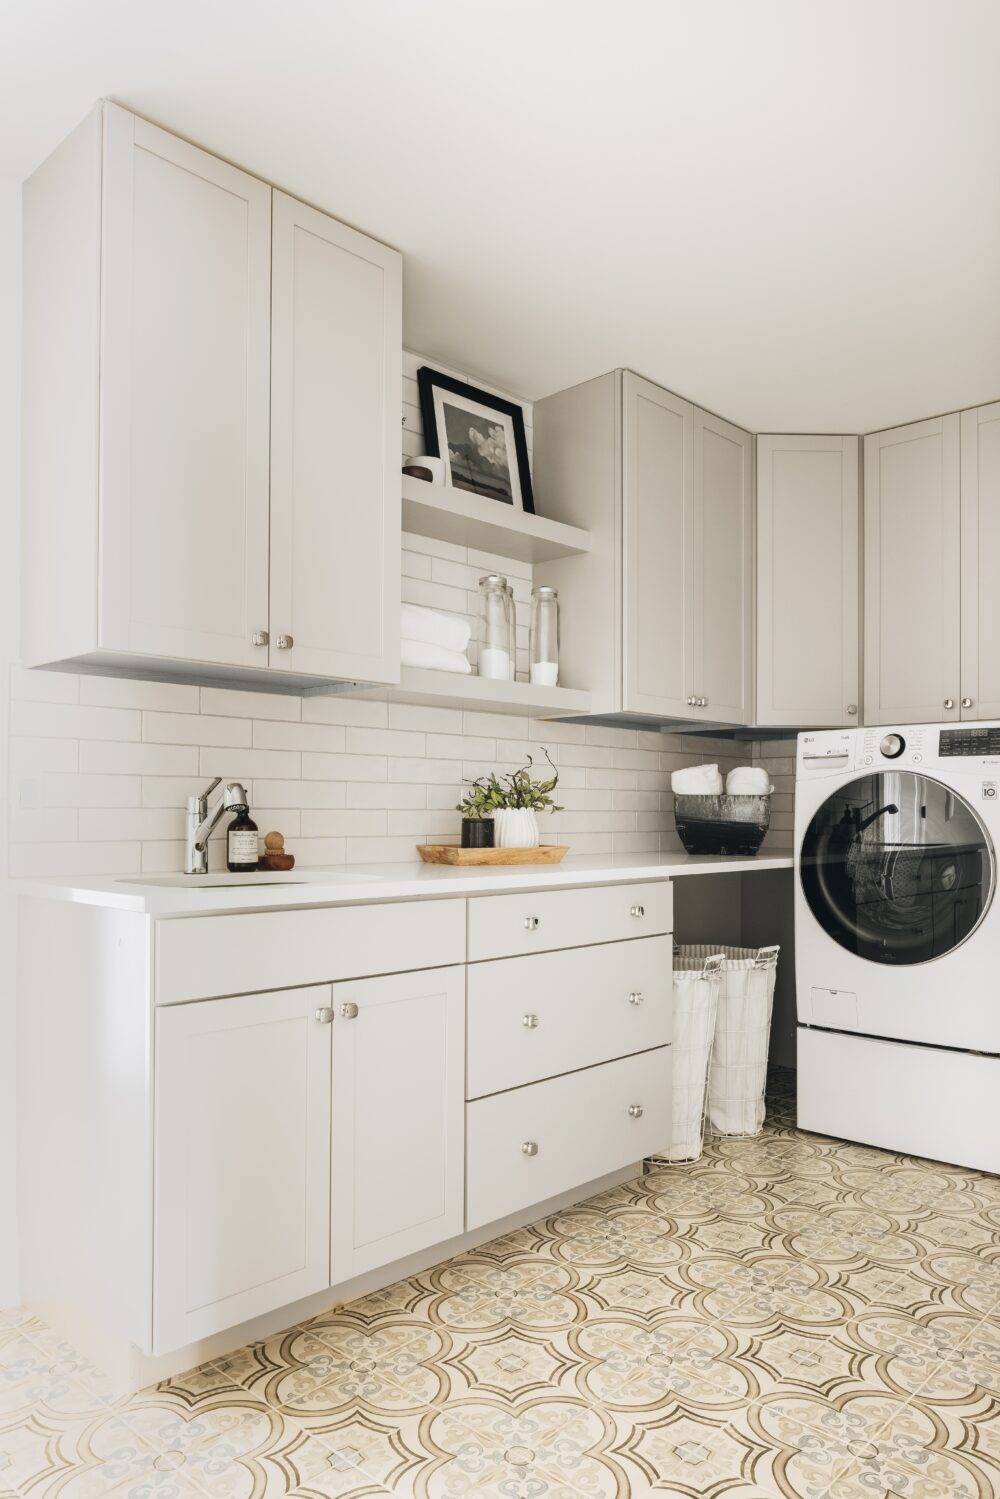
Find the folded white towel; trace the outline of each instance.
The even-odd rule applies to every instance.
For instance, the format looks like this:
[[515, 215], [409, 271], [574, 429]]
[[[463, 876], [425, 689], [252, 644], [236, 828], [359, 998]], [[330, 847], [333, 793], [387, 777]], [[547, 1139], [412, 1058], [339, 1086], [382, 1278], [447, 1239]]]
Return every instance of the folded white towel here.
[[723, 793], [723, 779], [717, 764], [692, 766], [672, 772], [671, 787], [675, 793], [684, 794], [719, 795]]
[[466, 619], [456, 616], [443, 614], [418, 606], [403, 604], [401, 614], [401, 639], [408, 641], [426, 642], [452, 652], [465, 652], [471, 636], [471, 626]]
[[407, 666], [464, 674], [470, 674], [472, 669], [467, 657], [460, 652], [448, 650], [440, 646], [425, 641], [402, 639], [401, 644], [401, 664]]
[[730, 771], [726, 779], [726, 793], [734, 795], [765, 795], [770, 793], [771, 788], [768, 771], [764, 767], [754, 766], [739, 766]]

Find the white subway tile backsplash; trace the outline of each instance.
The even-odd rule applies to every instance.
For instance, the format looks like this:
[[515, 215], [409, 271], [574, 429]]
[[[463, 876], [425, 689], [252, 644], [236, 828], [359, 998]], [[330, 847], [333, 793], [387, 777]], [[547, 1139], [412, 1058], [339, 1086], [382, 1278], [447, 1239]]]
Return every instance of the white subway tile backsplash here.
[[253, 744], [255, 748], [266, 748], [341, 753], [346, 747], [346, 730], [342, 725], [323, 723], [289, 723], [263, 720], [253, 722]]
[[79, 838], [84, 841], [162, 840], [167, 839], [182, 840], [184, 835], [185, 813], [183, 807], [172, 808], [110, 809], [82, 809], [79, 813]]
[[301, 770], [301, 756], [298, 752], [264, 749], [206, 747], [200, 749], [199, 769], [202, 775], [209, 777], [220, 777], [245, 781], [257, 776], [284, 779], [300, 776]]
[[79, 701], [79, 686], [80, 680], [79, 675], [13, 667], [11, 675], [10, 691], [11, 701], [49, 702], [71, 704]]
[[346, 749], [350, 753], [369, 755], [386, 755], [409, 756], [422, 754], [425, 750], [425, 734], [417, 732], [350, 727], [347, 731]]
[[201, 687], [201, 713], [260, 719], [266, 718], [296, 721], [302, 717], [303, 700], [297, 697], [276, 693], [258, 692], [230, 689]]
[[74, 739], [136, 741], [140, 739], [141, 714], [136, 710], [83, 706], [63, 703], [15, 700], [11, 705], [11, 733], [16, 736], [25, 735]]
[[44, 772], [36, 777], [21, 778], [19, 800], [25, 806], [25, 789], [30, 783], [34, 788], [32, 805], [51, 807], [108, 807], [115, 808], [134, 807], [142, 804], [141, 781], [138, 776], [120, 775], [87, 775]]
[[334, 695], [320, 695], [304, 699], [302, 703], [302, 722], [334, 724], [356, 727], [388, 727], [388, 707], [384, 701], [372, 700], [338, 694]]
[[163, 745], [108, 741], [85, 741], [79, 747], [79, 770], [84, 774], [199, 775], [199, 751], [197, 746], [181, 745]]
[[305, 780], [337, 780], [346, 781], [355, 780], [386, 781], [388, 777], [387, 767], [388, 763], [386, 756], [368, 755], [313, 753], [302, 753], [302, 775]]
[[83, 676], [80, 680], [80, 704], [156, 710], [174, 713], [198, 714], [202, 709], [200, 701], [200, 690], [197, 686], [111, 677]]
[[245, 748], [251, 745], [251, 726], [246, 720], [230, 717], [195, 713], [159, 712], [145, 711], [142, 715], [142, 737], [144, 741], [154, 743], [173, 743]]

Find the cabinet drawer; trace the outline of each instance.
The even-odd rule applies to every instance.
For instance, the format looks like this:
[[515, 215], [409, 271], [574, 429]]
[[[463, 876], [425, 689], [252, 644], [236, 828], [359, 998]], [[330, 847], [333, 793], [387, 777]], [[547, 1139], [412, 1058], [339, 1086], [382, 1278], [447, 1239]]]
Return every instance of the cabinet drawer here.
[[165, 1003], [462, 963], [465, 956], [465, 902], [459, 899], [183, 918], [156, 924], [156, 1000]]
[[468, 1063], [467, 1096], [473, 1099], [669, 1043], [671, 1028], [672, 942], [663, 936], [484, 962], [470, 967], [468, 983]]
[[672, 931], [672, 890], [668, 881], [651, 882], [473, 898], [469, 900], [469, 961], [474, 961], [666, 933]]
[[[671, 1047], [661, 1048], [476, 1101], [467, 1105], [467, 1229], [477, 1228], [614, 1171], [666, 1147], [669, 1141], [671, 1110]], [[632, 1118], [629, 1109], [638, 1106], [643, 1113]]]

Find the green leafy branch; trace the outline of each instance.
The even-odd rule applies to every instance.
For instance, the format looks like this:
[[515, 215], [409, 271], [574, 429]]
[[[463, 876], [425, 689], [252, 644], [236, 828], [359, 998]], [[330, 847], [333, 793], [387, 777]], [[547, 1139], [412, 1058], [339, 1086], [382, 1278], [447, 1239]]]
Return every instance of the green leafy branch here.
[[545, 779], [533, 779], [534, 759], [528, 754], [526, 764], [518, 769], [498, 776], [493, 772], [465, 782], [471, 789], [456, 808], [465, 818], [478, 819], [492, 815], [494, 811], [507, 809], [562, 810], [554, 801], [551, 795], [558, 783], [559, 775], [548, 751], [544, 748], [545, 757], [553, 774]]

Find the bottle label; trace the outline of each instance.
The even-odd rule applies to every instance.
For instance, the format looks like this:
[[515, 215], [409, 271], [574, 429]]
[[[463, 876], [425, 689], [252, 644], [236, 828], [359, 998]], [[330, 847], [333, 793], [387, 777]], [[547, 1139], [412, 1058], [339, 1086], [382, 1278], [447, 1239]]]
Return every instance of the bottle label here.
[[256, 831], [248, 830], [229, 831], [228, 838], [228, 859], [230, 863], [248, 864], [257, 862], [258, 856], [258, 835]]

